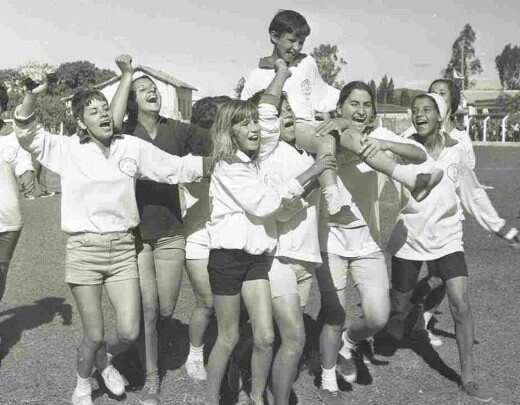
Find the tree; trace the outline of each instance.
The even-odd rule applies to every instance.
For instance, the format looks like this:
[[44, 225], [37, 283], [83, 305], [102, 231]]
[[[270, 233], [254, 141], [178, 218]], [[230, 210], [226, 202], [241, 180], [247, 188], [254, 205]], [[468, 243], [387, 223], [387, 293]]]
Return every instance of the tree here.
[[379, 85], [377, 89], [377, 102], [380, 103], [387, 103], [388, 87], [389, 83], [388, 76], [385, 74], [381, 80]]
[[386, 103], [393, 104], [394, 102], [394, 85], [393, 78], [390, 78], [389, 82], [388, 83], [386, 94]]
[[410, 107], [411, 99], [410, 93], [409, 93], [408, 89], [402, 89], [400, 96], [400, 99], [399, 104], [402, 106], [406, 107]]
[[239, 99], [241, 98], [241, 94], [243, 90], [245, 83], [246, 79], [243, 77], [241, 77], [238, 81], [233, 91], [235, 96], [235, 98]]
[[320, 73], [324, 81], [330, 85], [339, 89], [344, 86], [344, 81], [337, 80], [337, 78], [342, 69], [347, 63], [345, 59], [338, 55], [339, 51], [337, 45], [321, 44], [319, 46], [314, 48], [310, 55], [316, 60], [316, 62]]
[[456, 71], [463, 76], [463, 89], [469, 88], [475, 84], [475, 81], [471, 80], [472, 76], [477, 75], [483, 72], [480, 60], [476, 55], [474, 44], [476, 39], [476, 35], [470, 24], [466, 24], [453, 44], [451, 57], [446, 68], [440, 73], [443, 77], [451, 79], [457, 77]]
[[56, 72], [59, 82], [64, 85], [69, 89], [76, 89], [80, 87], [86, 87], [95, 83], [97, 70], [93, 63], [86, 61], [77, 61], [73, 62], [67, 62], [60, 65]]
[[368, 85], [371, 89], [373, 95], [377, 98], [377, 86], [374, 80], [373, 79], [369, 81]]
[[496, 56], [495, 61], [501, 84], [505, 89], [520, 89], [520, 47], [507, 44], [499, 55]]

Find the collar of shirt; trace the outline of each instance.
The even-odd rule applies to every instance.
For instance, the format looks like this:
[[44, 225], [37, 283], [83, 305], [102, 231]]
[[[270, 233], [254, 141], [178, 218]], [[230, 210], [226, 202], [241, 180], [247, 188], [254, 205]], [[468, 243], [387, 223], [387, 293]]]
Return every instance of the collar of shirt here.
[[[84, 131], [85, 132], [79, 132], [75, 135], [77, 135], [79, 139], [79, 143], [82, 144], [88, 143], [91, 141], [91, 137]], [[111, 143], [114, 139], [120, 138], [123, 138], [123, 134], [119, 133], [114, 133], [111, 139]]]
[[[147, 140], [153, 140], [149, 134], [146, 129], [142, 124], [137, 121], [134, 127], [129, 130], [131, 134]], [[159, 116], [157, 135], [154, 140], [158, 138], [163, 132], [174, 133], [170, 129], [164, 130], [170, 122], [170, 121], [174, 124], [175, 120], [169, 120], [163, 116]]]
[[[260, 58], [258, 66], [261, 69], [275, 69], [274, 64], [275, 60], [272, 56], [268, 56], [266, 57]], [[293, 67], [298, 65], [301, 61], [307, 57], [307, 55], [303, 53], [301, 53], [295, 57], [293, 61], [289, 64], [289, 67]]]
[[236, 155], [236, 156], [241, 162], [246, 163], [251, 163], [252, 161], [252, 159], [246, 154], [240, 150], [237, 150]]

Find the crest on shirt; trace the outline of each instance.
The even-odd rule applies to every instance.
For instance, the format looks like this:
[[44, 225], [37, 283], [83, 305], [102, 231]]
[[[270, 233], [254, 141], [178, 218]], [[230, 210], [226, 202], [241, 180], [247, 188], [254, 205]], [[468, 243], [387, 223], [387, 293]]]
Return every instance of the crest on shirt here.
[[130, 177], [135, 177], [138, 168], [136, 160], [130, 157], [124, 157], [126, 158], [122, 158], [119, 162], [119, 167], [121, 171], [122, 172]]
[[309, 79], [306, 79], [301, 82], [301, 88], [302, 94], [306, 96], [310, 96], [312, 92], [312, 88], [311, 83]]
[[458, 179], [458, 174], [459, 176], [458, 170], [458, 166], [455, 164], [451, 164], [447, 167], [446, 172], [446, 173], [448, 177], [453, 183], [457, 183]]
[[8, 163], [12, 163], [16, 159], [17, 153], [17, 148], [13, 146], [6, 146], [2, 151], [2, 160], [3, 160]]

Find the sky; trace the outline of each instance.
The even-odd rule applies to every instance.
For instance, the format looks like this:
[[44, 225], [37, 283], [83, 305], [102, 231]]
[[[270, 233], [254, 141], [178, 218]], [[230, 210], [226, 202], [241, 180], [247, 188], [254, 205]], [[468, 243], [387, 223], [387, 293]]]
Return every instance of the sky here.
[[347, 63], [338, 77], [346, 81], [375, 79], [377, 83], [385, 73], [392, 77], [396, 86], [424, 89], [431, 80], [437, 77], [449, 61], [452, 44], [466, 23], [470, 23], [477, 35], [475, 49], [485, 72], [476, 78], [482, 88], [499, 86], [494, 60], [508, 42], [520, 46], [520, 0], [504, 0], [494, 3], [483, 0], [434, 0], [352, 1], [344, 0], [310, 1], [284, 1], [264, 0], [255, 2], [223, 0], [145, 0], [2, 0], [0, 7], [0, 29], [2, 48], [0, 68], [16, 67], [33, 60], [53, 65], [78, 60], [88, 60], [103, 68], [117, 69], [113, 59], [124, 52], [132, 55], [134, 62], [165, 71], [199, 88], [196, 98], [208, 95], [231, 94], [238, 80], [256, 66], [259, 58], [272, 52], [267, 26], [278, 9], [292, 9], [304, 14], [311, 28], [311, 33], [304, 46], [305, 53], [322, 43], [336, 44]]

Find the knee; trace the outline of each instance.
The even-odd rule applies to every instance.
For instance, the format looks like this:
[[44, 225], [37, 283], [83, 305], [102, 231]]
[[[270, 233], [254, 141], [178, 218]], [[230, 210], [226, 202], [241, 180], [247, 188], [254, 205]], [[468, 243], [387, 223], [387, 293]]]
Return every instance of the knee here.
[[139, 328], [137, 327], [128, 327], [130, 328], [125, 328], [121, 330], [118, 330], [118, 338], [121, 344], [129, 345], [133, 343], [137, 340], [139, 333]]
[[282, 345], [286, 347], [290, 351], [296, 353], [301, 353], [305, 345], [306, 339], [305, 332], [302, 327], [302, 329], [295, 330], [291, 333], [286, 335], [282, 335]]
[[468, 300], [464, 298], [462, 298], [450, 303], [452, 313], [455, 320], [463, 320], [467, 318], [471, 315], [471, 310], [470, 305]]
[[94, 352], [101, 348], [103, 346], [104, 342], [104, 336], [102, 332], [100, 331], [89, 331], [83, 338], [82, 342], [82, 346], [86, 348], [90, 351]]
[[365, 318], [367, 326], [372, 332], [374, 334], [385, 327], [389, 319], [390, 313], [389, 308], [387, 309], [380, 310], [371, 314]]
[[206, 295], [208, 296], [203, 296], [199, 298], [198, 303], [198, 308], [204, 311], [209, 315], [212, 315], [214, 311], [213, 298], [211, 295]]
[[274, 333], [272, 329], [268, 329], [264, 330], [258, 331], [253, 336], [255, 348], [263, 350], [268, 350], [272, 348], [274, 340]]
[[239, 335], [238, 332], [231, 332], [221, 333], [219, 332], [217, 339], [217, 341], [221, 347], [223, 347], [227, 352], [231, 353], [237, 344], [239, 339]]

